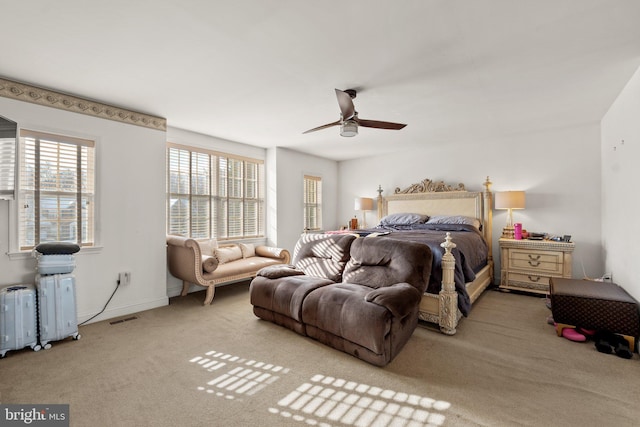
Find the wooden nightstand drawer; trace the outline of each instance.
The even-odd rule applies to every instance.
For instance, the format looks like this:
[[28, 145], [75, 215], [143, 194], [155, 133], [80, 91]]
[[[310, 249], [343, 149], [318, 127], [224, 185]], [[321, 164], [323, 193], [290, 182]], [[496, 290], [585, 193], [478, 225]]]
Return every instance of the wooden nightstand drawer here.
[[550, 280], [548, 276], [542, 276], [534, 274], [525, 274], [509, 272], [507, 277], [508, 287], [512, 287], [517, 289], [528, 290], [534, 292], [538, 292], [547, 293], [549, 290], [549, 282]]
[[509, 265], [510, 269], [515, 269], [540, 272], [542, 273], [551, 274], [562, 275], [563, 271], [563, 252], [527, 250], [509, 249]]
[[517, 290], [540, 294], [545, 294], [549, 292], [550, 277], [557, 277], [572, 278], [572, 253], [575, 247], [574, 243], [570, 242], [519, 240], [500, 238], [501, 260], [501, 274], [500, 289]]

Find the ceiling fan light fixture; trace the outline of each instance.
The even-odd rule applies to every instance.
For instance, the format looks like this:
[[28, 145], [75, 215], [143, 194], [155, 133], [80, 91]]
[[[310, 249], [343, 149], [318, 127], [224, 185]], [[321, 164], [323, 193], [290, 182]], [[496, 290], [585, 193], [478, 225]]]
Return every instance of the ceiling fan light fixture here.
[[341, 125], [340, 135], [344, 137], [352, 137], [357, 135], [358, 133], [358, 127], [357, 123], [353, 120], [348, 120], [344, 122]]

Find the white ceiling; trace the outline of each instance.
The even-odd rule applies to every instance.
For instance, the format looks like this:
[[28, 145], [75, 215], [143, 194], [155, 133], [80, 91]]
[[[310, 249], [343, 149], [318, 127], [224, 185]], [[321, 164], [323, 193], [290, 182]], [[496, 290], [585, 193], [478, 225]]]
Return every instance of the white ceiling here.
[[[472, 144], [489, 139], [599, 121], [640, 63], [640, 0], [331, 0], [313, 1], [291, 0], [112, 0], [94, 3], [83, 0], [2, 0], [0, 76], [7, 78], [167, 118], [167, 125], [261, 147], [281, 146], [337, 160], [460, 141]], [[303, 136], [304, 131], [340, 118], [334, 89], [358, 88], [355, 104], [361, 118], [406, 123], [407, 127], [399, 131], [362, 128], [355, 138], [341, 138], [337, 126]]]

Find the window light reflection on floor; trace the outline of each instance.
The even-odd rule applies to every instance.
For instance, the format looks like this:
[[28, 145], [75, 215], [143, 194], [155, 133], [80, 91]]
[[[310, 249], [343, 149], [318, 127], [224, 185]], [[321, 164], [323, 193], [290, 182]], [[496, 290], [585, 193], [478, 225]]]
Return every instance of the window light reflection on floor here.
[[[315, 375], [307, 382], [303, 383], [267, 410], [272, 414], [298, 421], [303, 424], [321, 427], [351, 426], [358, 427], [418, 427], [443, 426], [446, 417], [443, 413], [451, 407], [450, 403], [422, 396], [392, 390], [323, 375]], [[216, 396], [231, 400], [254, 395], [290, 372], [289, 368], [227, 354], [223, 352], [210, 351], [204, 356], [198, 356], [188, 360], [208, 371], [220, 374], [197, 389]]]
[[323, 427], [335, 425], [346, 425], [360, 427], [393, 427], [442, 426], [446, 418], [442, 412], [450, 408], [450, 403], [416, 395], [381, 388], [321, 375], [316, 375], [307, 383], [301, 385], [278, 402], [278, 408], [268, 408], [271, 413], [276, 414], [312, 425]]
[[[243, 395], [248, 396], [253, 395], [279, 379], [279, 375], [288, 373], [289, 369], [284, 367], [230, 355], [222, 352], [208, 351], [205, 357], [198, 356], [191, 359], [190, 363], [196, 363], [209, 372], [220, 371], [221, 375], [216, 377], [203, 386], [198, 387], [198, 390], [231, 400]], [[227, 365], [227, 371], [221, 371]]]

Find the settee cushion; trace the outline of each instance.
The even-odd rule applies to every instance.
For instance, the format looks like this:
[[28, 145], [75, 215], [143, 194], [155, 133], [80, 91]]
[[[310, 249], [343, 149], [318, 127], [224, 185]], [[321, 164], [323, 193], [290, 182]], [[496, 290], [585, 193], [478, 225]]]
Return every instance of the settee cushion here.
[[349, 234], [342, 235], [334, 234], [303, 234], [298, 241], [294, 249], [293, 262], [296, 268], [303, 271], [307, 275], [329, 279], [334, 282], [338, 282], [342, 280], [342, 273], [350, 256], [350, 247], [357, 236]]
[[219, 263], [218, 259], [216, 257], [207, 255], [202, 255], [202, 265], [204, 272], [210, 273], [212, 272], [218, 267]]
[[218, 245], [217, 241], [214, 237], [213, 239], [198, 239], [196, 240], [200, 248], [202, 255], [209, 256], [213, 256], [215, 255], [215, 251], [218, 247]]
[[250, 243], [240, 243], [239, 246], [241, 250], [242, 256], [243, 258], [247, 258], [252, 257], [256, 255], [255, 246], [254, 244]]
[[220, 264], [223, 264], [238, 260], [243, 258], [242, 250], [241, 250], [240, 246], [233, 244], [235, 245], [231, 245], [219, 247], [215, 250], [215, 255], [218, 260]]

